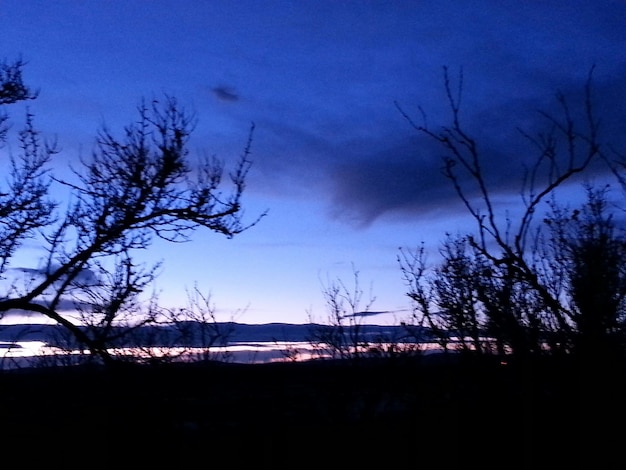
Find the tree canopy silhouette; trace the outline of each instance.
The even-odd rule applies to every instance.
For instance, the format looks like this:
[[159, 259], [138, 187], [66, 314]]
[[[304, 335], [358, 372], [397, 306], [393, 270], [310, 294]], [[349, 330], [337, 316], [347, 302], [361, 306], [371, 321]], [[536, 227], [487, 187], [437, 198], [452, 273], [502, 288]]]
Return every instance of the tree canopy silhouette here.
[[588, 185], [586, 203], [573, 208], [560, 205], [557, 200], [557, 191], [588, 171], [593, 163], [608, 163], [619, 178], [621, 165], [611, 161], [605, 150], [613, 148], [600, 139], [600, 122], [595, 113], [592, 92], [592, 69], [586, 82], [580, 115], [573, 114], [570, 99], [559, 92], [555, 97], [561, 113], [540, 112], [547, 126], [537, 135], [520, 132], [534, 150], [535, 157], [521, 178], [521, 211], [517, 218], [497, 210], [496, 193], [488, 182], [480, 143], [467, 131], [462, 122], [460, 108], [463, 78], [460, 74], [458, 94], [454, 92], [449, 73], [444, 69], [444, 87], [452, 115], [450, 124], [436, 129], [414, 121], [399, 107], [400, 111], [416, 131], [438, 143], [444, 151], [443, 172], [474, 222], [478, 232], [448, 236], [441, 249], [442, 263], [430, 271], [423, 246], [412, 252], [402, 251], [398, 258], [409, 290], [408, 295], [414, 302], [416, 321], [432, 328], [445, 348], [453, 347], [484, 353], [512, 354], [521, 357], [538, 354], [579, 354], [587, 357], [608, 352], [623, 354], [626, 313], [625, 291], [626, 281], [626, 236], [610, 211], [607, 188], [600, 190]]

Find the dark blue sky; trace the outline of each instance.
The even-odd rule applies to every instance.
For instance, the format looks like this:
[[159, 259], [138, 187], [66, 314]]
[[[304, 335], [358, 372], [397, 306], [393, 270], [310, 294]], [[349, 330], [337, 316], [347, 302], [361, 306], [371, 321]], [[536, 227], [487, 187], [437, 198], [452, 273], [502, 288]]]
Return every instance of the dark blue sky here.
[[[423, 240], [434, 247], [445, 233], [468, 228], [464, 209], [441, 174], [441, 150], [413, 131], [393, 103], [418, 117], [418, 106], [424, 107], [432, 124], [443, 123], [448, 115], [442, 85], [442, 67], [464, 71], [463, 120], [480, 141], [487, 173], [503, 204], [518, 202], [522, 166], [529, 156], [529, 147], [515, 127], [533, 131], [540, 125], [538, 109], [554, 110], [554, 93], [559, 90], [576, 100], [594, 63], [595, 98], [607, 133], [618, 148], [624, 149], [626, 94], [626, 2], [622, 1], [286, 1], [62, 1], [0, 0], [0, 40], [2, 57], [26, 59], [25, 79], [41, 93], [30, 106], [43, 133], [57, 137], [63, 152], [54, 159], [55, 172], [61, 174], [82, 155], [89, 155], [96, 132], [104, 123], [114, 131], [133, 120], [139, 99], [171, 94], [194, 111], [199, 119], [191, 150], [233, 161], [243, 149], [251, 121], [256, 124], [247, 208], [250, 219], [268, 207], [269, 215], [255, 228], [230, 241], [200, 231], [190, 245], [157, 245], [144, 259], [165, 262], [157, 286], [164, 304], [175, 305], [196, 281], [203, 292], [211, 291], [220, 313], [250, 324], [273, 321], [306, 322], [309, 313], [322, 318], [325, 313], [320, 282], [340, 277], [351, 283], [353, 265], [359, 270], [362, 287], [377, 298], [372, 309], [401, 311], [409, 307], [396, 257], [399, 246], [414, 247]], [[16, 261], [23, 267], [36, 268], [37, 246]], [[18, 126], [24, 108], [16, 105], [10, 110]]]

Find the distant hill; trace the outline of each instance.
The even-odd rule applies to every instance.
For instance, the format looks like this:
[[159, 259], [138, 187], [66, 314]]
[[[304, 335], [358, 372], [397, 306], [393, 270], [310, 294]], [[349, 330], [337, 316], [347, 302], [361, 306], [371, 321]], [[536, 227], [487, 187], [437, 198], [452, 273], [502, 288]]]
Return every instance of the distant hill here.
[[[219, 345], [247, 343], [294, 342], [305, 342], [310, 340], [314, 334], [329, 333], [333, 327], [317, 324], [294, 324], [284, 323], [250, 324], [231, 322], [204, 324], [196, 322], [182, 322], [172, 325], [146, 326], [138, 329], [132, 333], [133, 340], [143, 346], [174, 346], [178, 345], [195, 346], [207, 345], [207, 339], [213, 335]], [[0, 342], [41, 341], [53, 346], [58, 345], [67, 346], [70, 339], [65, 329], [57, 325], [23, 324], [0, 326]], [[385, 341], [414, 341], [416, 337], [408, 335], [406, 327], [399, 325], [384, 326], [380, 325], [360, 325], [358, 334], [361, 338], [370, 342]], [[118, 328], [118, 333], [123, 333], [127, 328]], [[350, 333], [350, 328], [346, 328], [346, 333]], [[416, 330], [424, 334], [426, 330]]]

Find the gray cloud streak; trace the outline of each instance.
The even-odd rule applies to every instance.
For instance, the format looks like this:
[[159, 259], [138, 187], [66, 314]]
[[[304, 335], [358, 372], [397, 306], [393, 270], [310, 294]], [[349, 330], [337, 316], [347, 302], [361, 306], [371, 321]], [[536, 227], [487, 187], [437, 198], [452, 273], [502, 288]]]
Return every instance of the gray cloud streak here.
[[[371, 153], [365, 152], [360, 157], [335, 163], [330, 169], [332, 214], [336, 217], [346, 217], [357, 224], [368, 225], [386, 213], [423, 214], [460, 204], [451, 184], [442, 174], [443, 158], [447, 150], [432, 139], [414, 130], [407, 121], [405, 130], [399, 130], [397, 136], [387, 138], [387, 148]], [[479, 110], [462, 110], [462, 125], [478, 143], [483, 174], [493, 194], [520, 195], [525, 170], [533, 165], [539, 153], [529, 139], [522, 134], [521, 130], [533, 136], [549, 132], [554, 125], [538, 111], [543, 110], [561, 121], [565, 116], [553, 95], [524, 101], [516, 100]], [[619, 76], [594, 83], [593, 90], [594, 111], [601, 124], [601, 139], [612, 146], [626, 151], [626, 130], [623, 118], [626, 114], [626, 84]], [[562, 90], [571, 106], [572, 116], [583, 133], [587, 130], [584, 102], [584, 81]], [[460, 170], [461, 181], [470, 196], [478, 195], [467, 174]], [[598, 165], [588, 174], [598, 177], [608, 176], [608, 168]], [[421, 119], [418, 110], [405, 110], [416, 119]], [[565, 158], [565, 142], [561, 142], [561, 155]], [[470, 95], [472, 90], [464, 90]], [[608, 144], [603, 148], [608, 151]]]
[[239, 95], [235, 92], [233, 88], [226, 86], [219, 86], [212, 89], [214, 96], [219, 100], [225, 102], [235, 102], [239, 100]]

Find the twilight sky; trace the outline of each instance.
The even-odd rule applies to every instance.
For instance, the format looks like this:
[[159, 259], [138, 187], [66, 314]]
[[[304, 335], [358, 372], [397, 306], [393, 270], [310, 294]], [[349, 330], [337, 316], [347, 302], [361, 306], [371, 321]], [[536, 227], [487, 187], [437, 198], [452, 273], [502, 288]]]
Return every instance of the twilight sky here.
[[[162, 260], [164, 265], [156, 286], [164, 306], [175, 306], [185, 301], [185, 290], [197, 285], [204, 292], [210, 292], [222, 318], [249, 323], [282, 322], [301, 323], [327, 315], [321, 286], [339, 278], [351, 287], [353, 267], [358, 270], [365, 301], [375, 296], [372, 310], [393, 312], [373, 318], [380, 323], [403, 319], [410, 306], [397, 260], [399, 246], [413, 248], [423, 241], [435, 250], [444, 233], [473, 229], [450, 185], [441, 174], [441, 152], [432, 142], [415, 133], [393, 102], [419, 120], [419, 105], [427, 112], [430, 124], [445, 124], [448, 115], [443, 92], [443, 66], [464, 73], [463, 120], [481, 143], [487, 172], [502, 204], [519, 201], [522, 167], [530, 148], [515, 127], [531, 131], [540, 128], [538, 109], [554, 110], [554, 93], [559, 90], [576, 100], [594, 63], [594, 94], [606, 134], [618, 136], [613, 144], [625, 150], [626, 121], [620, 119], [626, 109], [626, 1], [513, 1], [503, 0], [371, 1], [131, 0], [93, 1], [0, 0], [0, 58], [26, 60], [25, 80], [40, 91], [39, 99], [28, 104], [45, 136], [56, 137], [63, 150], [54, 160], [54, 173], [62, 176], [79, 156], [89, 154], [97, 131], [105, 124], [115, 132], [134, 120], [139, 100], [170, 94], [196, 113], [198, 124], [191, 143], [195, 155], [212, 154], [233, 163], [244, 147], [251, 122], [256, 124], [252, 153], [254, 161], [244, 202], [249, 221], [266, 208], [270, 212], [257, 226], [231, 240], [200, 230], [187, 245], [158, 244], [138, 258], [148, 262]], [[28, 253], [16, 259], [13, 268], [36, 268], [37, 248], [32, 246]], [[23, 119], [24, 105], [8, 108], [16, 127]]]

